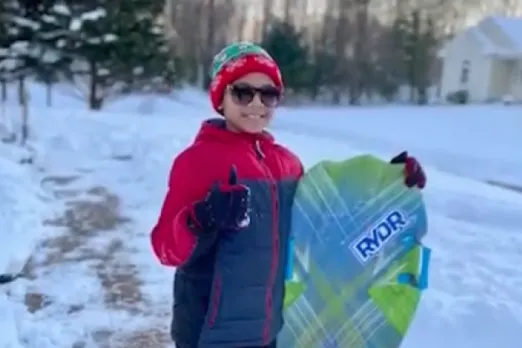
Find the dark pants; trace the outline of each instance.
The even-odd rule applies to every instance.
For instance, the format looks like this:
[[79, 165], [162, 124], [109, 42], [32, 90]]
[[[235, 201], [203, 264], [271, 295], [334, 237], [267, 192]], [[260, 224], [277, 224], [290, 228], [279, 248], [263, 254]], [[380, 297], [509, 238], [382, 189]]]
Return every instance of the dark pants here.
[[[273, 341], [273, 342], [266, 346], [252, 347], [236, 347], [239, 348], [277, 348], [276, 340]], [[176, 348], [196, 348], [198, 347], [193, 347], [189, 345], [181, 344], [176, 344]]]

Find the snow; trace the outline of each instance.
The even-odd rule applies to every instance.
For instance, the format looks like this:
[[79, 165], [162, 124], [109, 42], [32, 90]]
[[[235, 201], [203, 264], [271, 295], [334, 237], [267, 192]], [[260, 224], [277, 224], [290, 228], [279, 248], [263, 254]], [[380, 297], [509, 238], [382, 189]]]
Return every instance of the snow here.
[[[314, 134], [315, 137], [344, 140], [356, 143], [358, 148], [366, 148], [379, 151], [389, 157], [403, 149], [408, 149], [418, 157], [439, 169], [459, 175], [463, 175], [483, 180], [500, 180], [522, 185], [522, 160], [515, 153], [516, 149], [522, 147], [519, 131], [522, 127], [522, 119], [520, 115], [521, 107], [505, 108], [496, 105], [469, 106], [464, 109], [457, 106], [441, 106], [424, 109], [410, 106], [386, 108], [339, 109], [311, 108], [304, 110], [285, 110], [284, 117], [278, 117], [273, 124], [273, 128], [279, 130], [288, 130], [294, 133]], [[394, 115], [401, 115], [399, 120]]]
[[89, 20], [93, 21], [97, 20], [106, 16], [107, 14], [106, 10], [102, 8], [99, 8], [94, 10], [86, 12], [81, 15], [82, 20]]
[[17, 26], [30, 28], [32, 30], [37, 30], [40, 28], [40, 24], [37, 22], [28, 18], [23, 17], [19, 16], [13, 16], [13, 17], [9, 19], [12, 20]]
[[[465, 35], [470, 35], [480, 43], [482, 53], [488, 56], [494, 56], [503, 57], [507, 59], [514, 59], [519, 58], [522, 51], [522, 17], [488, 16], [475, 25], [471, 26], [461, 33]], [[449, 40], [439, 52], [438, 55], [442, 58], [447, 54], [448, 46], [453, 40]], [[504, 39], [499, 39], [498, 34]], [[513, 45], [507, 45], [510, 41]]]
[[[207, 97], [194, 90], [186, 89], [171, 96], [141, 95], [122, 98], [108, 105], [102, 113], [87, 112], [82, 101], [56, 93], [54, 102], [57, 108], [46, 108], [45, 87], [31, 85], [32, 152], [35, 156], [33, 165], [20, 165], [18, 161], [28, 155], [13, 145], [0, 143], [0, 214], [3, 223], [0, 256], [0, 271], [19, 272], [28, 256], [32, 255], [32, 276], [25, 276], [8, 285], [0, 285], [0, 348], [66, 348], [78, 346], [97, 348], [108, 338], [110, 347], [122, 347], [130, 341], [141, 342], [132, 333], [162, 331], [141, 346], [167, 347], [162, 343], [151, 344], [151, 340], [167, 341], [172, 291], [172, 271], [159, 265], [152, 255], [148, 237], [161, 205], [172, 158], [192, 140], [200, 122], [211, 114]], [[522, 110], [520, 106], [490, 106], [385, 107], [337, 108], [330, 107], [281, 108], [271, 128], [279, 141], [297, 151], [307, 167], [322, 159], [341, 159], [368, 151], [387, 159], [406, 148], [421, 160], [429, 176], [425, 197], [429, 212], [430, 230], [426, 241], [434, 251], [430, 284], [402, 348], [519, 347], [522, 329], [522, 200], [522, 193], [498, 185], [522, 186], [522, 136]], [[131, 219], [110, 229], [81, 235], [81, 243], [64, 250], [52, 243], [68, 233], [66, 227], [42, 225], [38, 222], [58, 216], [76, 200], [88, 205], [102, 204], [101, 185], [120, 200], [122, 215]], [[124, 301], [133, 278], [139, 279], [139, 296], [132, 301]], [[43, 299], [36, 310], [28, 311], [28, 294], [41, 294]], [[125, 302], [120, 307], [107, 304], [107, 294], [120, 294], [111, 300]], [[132, 270], [125, 284], [118, 283], [118, 276], [128, 268]], [[15, 104], [7, 104], [7, 115], [17, 115]], [[90, 224], [75, 227], [87, 231]], [[66, 179], [61, 184], [51, 177]]]
[[60, 14], [66, 16], [71, 15], [71, 12], [67, 5], [66, 5], [62, 3], [57, 3], [59, 4], [54, 4], [52, 8], [55, 13]]
[[[69, 29], [72, 31], [79, 31], [82, 27], [84, 22], [89, 21], [95, 21], [100, 19], [106, 16], [107, 15], [106, 10], [102, 8], [99, 8], [94, 10], [83, 13], [77, 18], [73, 18], [70, 24]], [[64, 14], [68, 14], [65, 11]]]
[[505, 48], [500, 47], [493, 42], [489, 37], [482, 32], [481, 27], [477, 26], [478, 27], [473, 27], [468, 29], [468, 33], [472, 35], [480, 44], [482, 48], [482, 52], [486, 55], [500, 55], [502, 56], [510, 54], [510, 50]]
[[81, 27], [82, 29], [82, 23], [81, 19], [77, 18], [72, 20], [69, 26], [69, 29], [72, 31], [80, 31]]
[[522, 51], [522, 17], [512, 17], [494, 16], [493, 20], [509, 38], [515, 45], [517, 51]]

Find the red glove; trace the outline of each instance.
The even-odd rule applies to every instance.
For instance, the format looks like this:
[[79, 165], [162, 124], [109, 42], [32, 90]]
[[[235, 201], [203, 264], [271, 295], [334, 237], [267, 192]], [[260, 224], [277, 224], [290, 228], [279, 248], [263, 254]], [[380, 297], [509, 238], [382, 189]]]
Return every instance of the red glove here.
[[426, 186], [427, 179], [424, 171], [422, 167], [415, 157], [410, 157], [407, 151], [404, 151], [399, 154], [391, 159], [390, 164], [403, 164], [404, 168], [404, 182], [406, 186], [410, 188], [415, 187], [422, 189]]

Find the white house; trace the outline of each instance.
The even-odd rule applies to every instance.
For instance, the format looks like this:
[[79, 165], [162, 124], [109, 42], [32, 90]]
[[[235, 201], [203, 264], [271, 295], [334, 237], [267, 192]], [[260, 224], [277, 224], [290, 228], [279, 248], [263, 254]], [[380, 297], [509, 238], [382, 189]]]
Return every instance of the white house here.
[[522, 18], [493, 16], [486, 18], [473, 27], [469, 28], [456, 36], [444, 46], [439, 55], [442, 59], [443, 64], [440, 89], [441, 97], [445, 98], [450, 93], [462, 90], [468, 91], [470, 100], [474, 102], [492, 101], [507, 98], [518, 101], [522, 101]]

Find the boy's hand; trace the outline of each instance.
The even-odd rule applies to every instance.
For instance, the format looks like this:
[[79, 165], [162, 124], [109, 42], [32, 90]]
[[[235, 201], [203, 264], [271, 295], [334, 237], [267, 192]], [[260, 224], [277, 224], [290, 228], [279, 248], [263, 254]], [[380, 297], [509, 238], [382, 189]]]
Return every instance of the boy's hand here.
[[403, 175], [404, 173], [404, 182], [406, 186], [410, 188], [415, 187], [422, 189], [426, 186], [427, 179], [424, 171], [422, 167], [415, 157], [410, 157], [407, 151], [404, 151], [399, 154], [391, 159], [390, 164], [402, 164], [404, 167]]
[[232, 166], [229, 176], [229, 181], [225, 184], [220, 184], [216, 183], [204, 200], [194, 204], [192, 216], [194, 224], [203, 231], [238, 230], [248, 226], [250, 222], [250, 191], [248, 187], [237, 183], [237, 170], [235, 166]]

